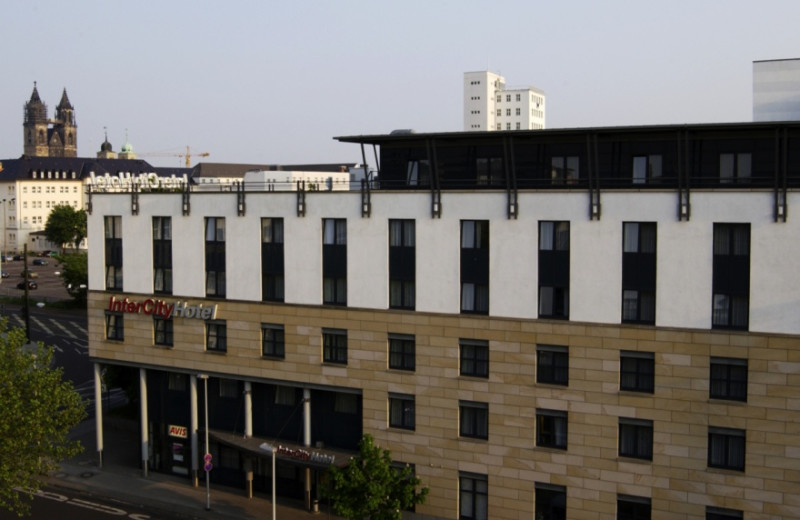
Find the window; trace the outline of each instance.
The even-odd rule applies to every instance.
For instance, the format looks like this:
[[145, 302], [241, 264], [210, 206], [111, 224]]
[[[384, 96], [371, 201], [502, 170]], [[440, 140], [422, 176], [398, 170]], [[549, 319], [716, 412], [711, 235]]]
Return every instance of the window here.
[[656, 255], [656, 223], [626, 222], [623, 224], [622, 265], [622, 322], [629, 323], [655, 324]]
[[106, 320], [106, 338], [110, 340], [123, 341], [124, 339], [124, 321], [122, 313], [106, 312], [105, 316]]
[[580, 177], [580, 162], [578, 156], [553, 156], [551, 159], [551, 184], [573, 184], [577, 182]]
[[617, 500], [617, 520], [650, 520], [651, 516], [651, 499], [644, 497], [640, 497], [625, 495], [618, 495]]
[[154, 293], [172, 294], [172, 252], [171, 229], [171, 217], [153, 217], [152, 222]]
[[461, 224], [461, 313], [488, 314], [489, 310], [489, 222], [485, 220], [463, 220]]
[[389, 369], [415, 371], [415, 340], [414, 336], [394, 334], [389, 334]]
[[261, 247], [262, 277], [262, 301], [284, 302], [284, 255], [283, 218], [261, 218]]
[[743, 512], [738, 510], [726, 509], [709, 506], [706, 506], [706, 513], [705, 520], [743, 520]]
[[658, 182], [662, 176], [662, 155], [643, 155], [643, 156], [633, 156], [633, 184], [646, 184]]
[[461, 472], [459, 474], [459, 520], [488, 520], [488, 477], [484, 475]]
[[359, 414], [359, 401], [357, 395], [347, 393], [337, 392], [335, 395], [334, 408], [334, 412], [348, 414]]
[[389, 394], [389, 427], [411, 430], [415, 430], [415, 400], [414, 396], [409, 395]]
[[520, 108], [516, 108], [515, 116], [516, 114], [516, 116], [520, 116], [521, 114], [521, 110]]
[[225, 321], [206, 321], [206, 350], [216, 352], [227, 352], [226, 324]]
[[488, 342], [475, 340], [462, 340], [460, 342], [460, 374], [464, 376], [468, 376], [488, 378], [489, 372], [489, 347]]
[[620, 351], [620, 390], [638, 392], [653, 393], [654, 389], [654, 354], [646, 352]]
[[262, 356], [284, 359], [285, 354], [284, 329], [283, 325], [266, 324], [261, 324], [262, 338]]
[[225, 219], [220, 217], [207, 217], [205, 220], [205, 258], [206, 280], [206, 296], [213, 297], [224, 297], [226, 293], [225, 247]]
[[721, 428], [710, 427], [708, 431], [708, 467], [726, 469], [740, 471], [744, 471], [745, 467], [745, 430]]
[[502, 116], [502, 109], [497, 109], [496, 112], [496, 116]]
[[713, 265], [713, 287], [712, 328], [747, 330], [749, 321], [749, 287], [750, 265], [750, 224], [714, 224]]
[[123, 269], [121, 216], [107, 216], [104, 217], [105, 239], [105, 246], [106, 290], [123, 290]]
[[749, 182], [751, 176], [752, 158], [751, 153], [720, 153], [720, 164], [719, 169], [720, 183]]
[[536, 414], [536, 445], [540, 447], [545, 447], [567, 450], [567, 411], [537, 409]]
[[747, 399], [748, 365], [747, 359], [721, 358], [712, 357], [710, 361], [710, 398], [732, 400], [745, 402]]
[[235, 380], [225, 379], [219, 379], [219, 396], [223, 398], [235, 398], [239, 397], [240, 393], [239, 388], [239, 382]]
[[488, 439], [488, 404], [480, 402], [459, 401], [459, 414], [460, 436], [465, 437], [481, 439]]
[[346, 219], [323, 219], [323, 304], [330, 305], [347, 305], [347, 236]]
[[537, 360], [536, 377], [537, 383], [553, 384], [567, 386], [569, 378], [569, 359], [568, 348], [563, 346], [537, 345]]
[[562, 486], [539, 483], [535, 483], [535, 520], [566, 520], [566, 487]]
[[163, 317], [153, 316], [154, 336], [154, 343], [157, 345], [167, 346], [169, 347], [173, 346], [173, 322], [172, 318], [164, 319]]
[[653, 450], [653, 421], [623, 418], [619, 418], [619, 456], [648, 460], [652, 460]]
[[561, 221], [540, 221], [539, 226], [539, 265], [538, 269], [539, 291], [539, 318], [568, 319], [569, 315], [569, 259], [570, 229], [569, 222]]
[[407, 184], [410, 186], [428, 186], [430, 182], [430, 162], [427, 160], [413, 160], [407, 162]]
[[498, 94], [496, 98], [497, 103], [498, 102], [502, 102], [502, 96]]
[[415, 261], [416, 257], [415, 240], [415, 221], [410, 219], [390, 219], [389, 224], [389, 308], [414, 310], [415, 306]]
[[328, 363], [347, 364], [347, 335], [346, 331], [337, 329], [323, 329], [323, 362]]
[[294, 388], [283, 386], [276, 386], [275, 389], [274, 403], [277, 405], [288, 406], [295, 406], [297, 402], [297, 392]]
[[170, 373], [168, 379], [168, 389], [172, 391], [186, 391], [188, 386], [188, 378], [186, 374]]

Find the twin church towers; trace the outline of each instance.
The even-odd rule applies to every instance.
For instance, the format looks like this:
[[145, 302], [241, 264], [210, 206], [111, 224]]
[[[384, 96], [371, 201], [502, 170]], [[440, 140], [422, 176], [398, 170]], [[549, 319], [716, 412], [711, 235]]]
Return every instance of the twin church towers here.
[[31, 99], [24, 105], [24, 120], [23, 124], [24, 138], [24, 155], [31, 157], [77, 157], [77, 126], [75, 118], [74, 108], [70, 102], [65, 88], [60, 101], [56, 108], [54, 119], [48, 119], [47, 106], [40, 98], [35, 81]]

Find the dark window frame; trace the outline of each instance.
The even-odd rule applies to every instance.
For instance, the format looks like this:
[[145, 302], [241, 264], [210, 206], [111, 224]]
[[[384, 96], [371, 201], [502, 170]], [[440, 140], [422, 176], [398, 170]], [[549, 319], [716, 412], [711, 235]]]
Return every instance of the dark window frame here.
[[749, 326], [751, 247], [752, 240], [750, 223], [714, 223], [713, 232], [712, 329], [748, 330]]
[[652, 512], [651, 498], [626, 495], [617, 495], [617, 520], [650, 520]]
[[534, 488], [534, 517], [538, 520], [566, 520], [567, 488], [563, 486], [536, 482]]
[[261, 265], [262, 287], [262, 301], [283, 302], [285, 297], [284, 274], [284, 218], [263, 217], [261, 221]]
[[347, 306], [347, 219], [335, 218], [322, 218], [323, 280], [323, 305], [338, 306]]
[[657, 222], [623, 222], [622, 259], [622, 298], [621, 319], [622, 323], [637, 323], [649, 325], [655, 325], [656, 307], [656, 289]]
[[389, 308], [415, 310], [416, 290], [416, 228], [414, 219], [389, 219]]
[[618, 448], [618, 453], [620, 457], [631, 458], [652, 461], [653, 455], [653, 421], [640, 419], [626, 418], [619, 417]]
[[153, 287], [154, 293], [161, 294], [172, 294], [173, 287], [172, 266], [172, 221], [170, 216], [152, 216], [152, 223], [153, 270]]
[[620, 351], [620, 390], [624, 391], [648, 393], [654, 393], [655, 381], [655, 354], [650, 352], [628, 351]]
[[[536, 409], [536, 446], [539, 447], [563, 450], [567, 450], [568, 446], [568, 411], [545, 409]], [[558, 430], [563, 429], [563, 432]]]
[[158, 316], [153, 316], [153, 322], [154, 344], [167, 347], [172, 347], [174, 344], [174, 322], [172, 318], [165, 318]]
[[459, 436], [473, 439], [488, 440], [489, 436], [489, 404], [484, 402], [466, 401], [459, 401]]
[[388, 336], [388, 364], [389, 368], [394, 370], [415, 371], [415, 353], [416, 349], [415, 340], [415, 336], [411, 335], [395, 334], [390, 333]]
[[460, 276], [461, 290], [460, 313], [487, 315], [490, 307], [489, 272], [490, 224], [488, 220], [460, 220]]
[[104, 234], [105, 256], [105, 278], [106, 290], [123, 290], [123, 254], [122, 231], [122, 217], [114, 215], [104, 216]]
[[569, 320], [570, 244], [571, 225], [569, 221], [538, 221], [538, 257], [539, 261], [538, 274], [538, 317], [545, 319]]
[[705, 520], [743, 520], [743, 512], [739, 510], [736, 510], [711, 506], [706, 506]]
[[261, 349], [262, 357], [274, 359], [285, 359], [285, 330], [283, 325], [277, 324], [261, 323]]
[[713, 357], [710, 359], [709, 374], [709, 398], [715, 399], [746, 402], [748, 394], [748, 360], [741, 358], [731, 358]]
[[709, 468], [713, 468], [744, 472], [746, 463], [746, 431], [741, 429], [710, 427], [708, 429], [708, 457], [707, 464]]
[[485, 520], [489, 518], [488, 499], [488, 475], [470, 473], [466, 472], [459, 472], [459, 520]]
[[222, 353], [227, 353], [227, 325], [225, 320], [208, 320], [205, 324], [205, 344], [207, 352]]
[[547, 345], [536, 345], [536, 380], [537, 384], [546, 384], [562, 386], [568, 386], [569, 382], [569, 350], [567, 346]]
[[389, 393], [389, 427], [407, 430], [415, 430], [415, 395]]
[[651, 184], [659, 182], [663, 177], [663, 156], [660, 154], [642, 154], [632, 156], [632, 184]]
[[124, 341], [124, 314], [119, 312], [107, 312], [105, 314], [105, 319], [106, 339], [114, 341]]
[[213, 298], [225, 298], [226, 294], [226, 253], [225, 240], [226, 228], [225, 230], [226, 221], [225, 217], [204, 217], [205, 268], [205, 291], [206, 297]]
[[348, 340], [347, 331], [342, 329], [326, 329], [322, 330], [323, 356], [323, 363], [328, 363], [342, 365], [347, 365], [348, 359]]
[[467, 339], [459, 339], [459, 374], [462, 376], [485, 378], [489, 377], [490, 350], [488, 341]]
[[742, 183], [750, 183], [752, 180], [752, 174], [753, 158], [751, 152], [723, 152], [719, 154], [719, 180], [720, 184]]

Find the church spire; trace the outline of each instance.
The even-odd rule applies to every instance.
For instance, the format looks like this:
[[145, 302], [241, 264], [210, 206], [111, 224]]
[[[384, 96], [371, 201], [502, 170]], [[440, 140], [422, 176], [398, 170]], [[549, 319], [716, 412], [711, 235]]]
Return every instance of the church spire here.
[[61, 99], [57, 107], [57, 109], [70, 109], [70, 110], [74, 109], [69, 100], [67, 95], [66, 88], [64, 88], [63, 91]]

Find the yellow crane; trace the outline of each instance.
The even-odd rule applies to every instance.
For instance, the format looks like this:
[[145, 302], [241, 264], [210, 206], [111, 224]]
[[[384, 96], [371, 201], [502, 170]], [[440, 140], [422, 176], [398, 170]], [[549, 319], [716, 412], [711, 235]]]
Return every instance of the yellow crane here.
[[157, 153], [150, 153], [140, 154], [141, 156], [146, 157], [178, 157], [185, 158], [185, 165], [187, 168], [191, 167], [191, 161], [192, 157], [207, 157], [210, 155], [208, 152], [196, 153], [192, 153], [189, 146], [187, 144], [185, 153]]

